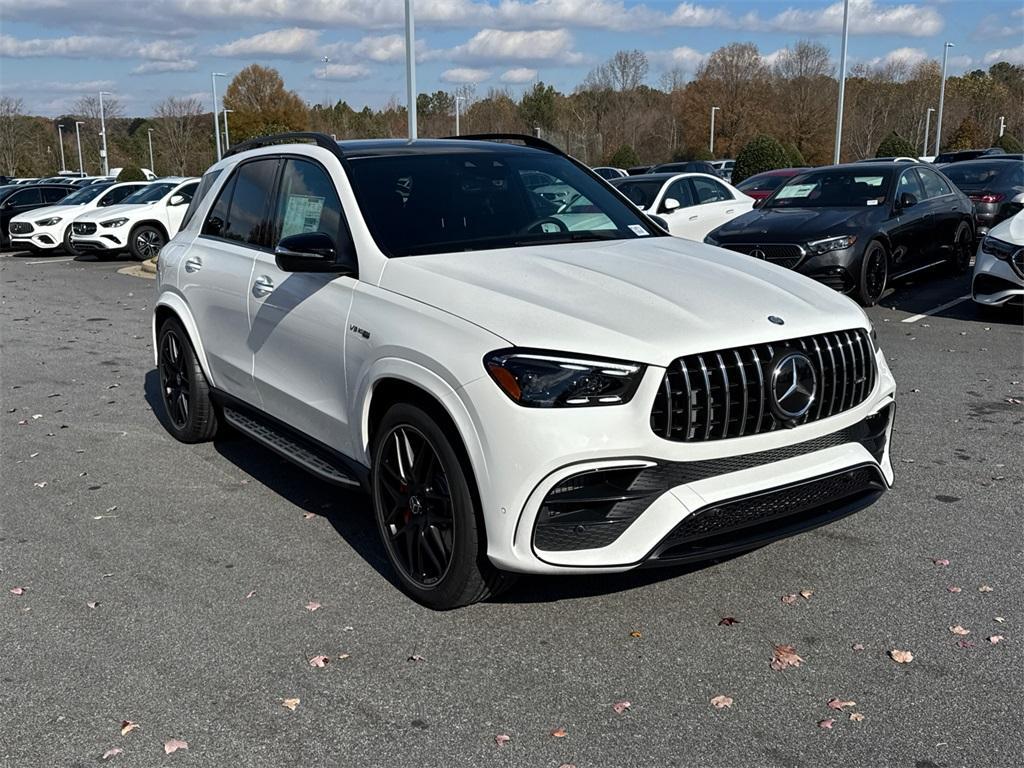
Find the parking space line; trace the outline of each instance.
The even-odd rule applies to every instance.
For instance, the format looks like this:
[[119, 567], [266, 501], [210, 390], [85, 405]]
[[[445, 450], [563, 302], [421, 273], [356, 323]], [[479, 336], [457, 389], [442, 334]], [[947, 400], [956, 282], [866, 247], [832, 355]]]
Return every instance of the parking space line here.
[[75, 257], [69, 257], [65, 258], [60, 258], [26, 262], [26, 263], [31, 265], [46, 264], [64, 262], [71, 261], [75, 260]]
[[924, 318], [938, 313], [971, 298], [971, 294], [967, 294], [931, 309], [921, 314], [914, 315], [901, 321], [903, 323], [914, 323]]

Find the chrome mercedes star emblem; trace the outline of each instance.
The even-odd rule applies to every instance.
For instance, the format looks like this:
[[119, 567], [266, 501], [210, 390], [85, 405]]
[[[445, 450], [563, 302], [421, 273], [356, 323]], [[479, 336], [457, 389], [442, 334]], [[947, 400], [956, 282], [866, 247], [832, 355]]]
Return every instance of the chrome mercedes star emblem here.
[[785, 320], [780, 317], [773, 315], [769, 315], [767, 319], [772, 323], [780, 326], [785, 324]]
[[782, 354], [776, 361], [770, 378], [771, 390], [771, 404], [773, 412], [784, 421], [792, 421], [798, 419], [807, 413], [816, 399], [817, 375], [809, 357], [800, 351], [791, 351]]
[[755, 248], [750, 252], [750, 256], [761, 260], [765, 260], [766, 256], [765, 252], [759, 248]]

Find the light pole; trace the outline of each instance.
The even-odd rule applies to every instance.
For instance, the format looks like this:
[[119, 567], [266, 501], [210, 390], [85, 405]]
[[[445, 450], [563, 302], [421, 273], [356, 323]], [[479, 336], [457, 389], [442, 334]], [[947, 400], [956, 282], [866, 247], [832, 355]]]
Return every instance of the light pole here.
[[937, 156], [940, 152], [940, 148], [944, 103], [944, 98], [946, 79], [948, 52], [950, 48], [955, 47], [954, 43], [946, 42], [944, 45], [941, 77], [940, 94], [937, 116], [937, 122], [935, 136], [935, 155]]
[[57, 123], [57, 139], [60, 143], [60, 172], [62, 173], [68, 170], [68, 168], [63, 161], [63, 126]]
[[76, 121], [75, 123], [76, 139], [79, 162], [80, 175], [84, 177], [84, 168], [80, 137], [80, 126], [85, 123], [82, 121]]
[[324, 65], [323, 73], [324, 71], [324, 108], [328, 108], [329, 94], [329, 69], [330, 57], [326, 56], [321, 57], [321, 61]]
[[460, 136], [460, 102], [465, 100], [466, 96], [455, 95], [455, 135]]
[[219, 119], [218, 102], [216, 86], [216, 77], [228, 77], [225, 73], [213, 72], [211, 77], [213, 96], [213, 116], [214, 130], [216, 145], [216, 155], [219, 162], [222, 158], [222, 153], [220, 139]]
[[224, 108], [222, 110], [223, 117], [224, 137], [224, 150], [227, 151], [230, 146], [230, 143], [228, 127], [228, 113], [231, 113], [235, 110]]
[[404, 0], [405, 10], [405, 32], [406, 54], [407, 90], [408, 137], [410, 141], [417, 140], [417, 115], [415, 69], [415, 44], [414, 13], [412, 0]]
[[147, 129], [148, 135], [149, 152], [150, 160], [150, 169], [155, 175], [155, 165], [153, 148], [152, 137], [153, 129], [149, 128], [151, 129]]
[[937, 111], [933, 108], [927, 108], [925, 129], [924, 136], [924, 147], [923, 156], [928, 156], [928, 139], [929, 135], [930, 119], [931, 113]]
[[711, 108], [710, 131], [709, 153], [714, 156], [715, 126], [715, 115], [716, 111], [720, 111], [720, 107], [714, 106]]
[[839, 87], [837, 105], [837, 112], [833, 164], [839, 164], [840, 160], [844, 103], [849, 24], [849, 0], [844, 0], [844, 9], [841, 54], [840, 64]]
[[107, 140], [105, 128], [105, 119], [103, 97], [105, 95], [113, 95], [109, 92], [99, 91], [100, 118], [101, 123], [103, 173], [104, 176], [109, 176], [109, 161], [107, 147]]

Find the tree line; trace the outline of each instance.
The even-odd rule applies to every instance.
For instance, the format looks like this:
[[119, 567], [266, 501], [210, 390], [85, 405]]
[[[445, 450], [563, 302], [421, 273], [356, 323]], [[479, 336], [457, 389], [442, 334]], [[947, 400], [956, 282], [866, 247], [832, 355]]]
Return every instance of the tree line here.
[[[428, 137], [452, 135], [458, 103], [462, 133], [512, 132], [538, 134], [589, 164], [639, 165], [678, 159], [709, 159], [711, 108], [718, 107], [715, 119], [715, 156], [734, 157], [757, 136], [770, 136], [782, 146], [788, 161], [817, 165], [832, 162], [838, 82], [827, 47], [812, 41], [800, 41], [768, 59], [751, 43], [733, 43], [715, 50], [689, 77], [679, 69], [662, 74], [656, 87], [648, 83], [650, 61], [641, 50], [621, 51], [590, 72], [571, 93], [537, 81], [516, 98], [508, 89], [492, 88], [481, 94], [472, 86], [417, 95], [419, 135]], [[844, 161], [876, 156], [883, 140], [914, 155], [934, 155], [935, 116], [928, 125], [929, 147], [924, 147], [927, 108], [937, 106], [941, 75], [938, 62], [931, 60], [913, 64], [897, 60], [854, 65], [847, 77], [842, 157]], [[263, 134], [291, 130], [315, 130], [335, 135], [338, 139], [405, 137], [407, 124], [406, 109], [395, 98], [379, 109], [356, 109], [343, 99], [331, 105], [309, 105], [286, 86], [277, 70], [254, 64], [238, 72], [223, 95], [232, 143]], [[168, 98], [156, 106], [151, 117], [129, 117], [115, 98], [104, 102], [111, 167], [149, 164], [149, 136], [152, 131], [155, 171], [160, 174], [199, 174], [214, 161], [213, 117], [197, 99]], [[96, 96], [81, 97], [70, 114], [53, 119], [24, 115], [20, 98], [0, 96], [0, 174], [40, 176], [59, 170], [58, 124], [64, 125], [65, 160], [69, 169], [78, 169], [74, 124], [79, 121], [85, 172], [100, 171], [99, 105]], [[996, 143], [1000, 116], [1006, 118], [1004, 143], [1011, 147], [1024, 133], [1024, 66], [1002, 62], [947, 79], [942, 149], [985, 147]]]

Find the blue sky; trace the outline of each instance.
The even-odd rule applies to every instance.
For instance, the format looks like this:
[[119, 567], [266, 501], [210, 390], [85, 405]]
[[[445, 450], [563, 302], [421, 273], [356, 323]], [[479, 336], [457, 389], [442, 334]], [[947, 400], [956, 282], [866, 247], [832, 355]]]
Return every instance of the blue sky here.
[[[404, 49], [401, 0], [0, 0], [0, 81], [5, 95], [23, 98], [27, 111], [51, 116], [67, 111], [79, 96], [102, 89], [116, 93], [128, 115], [146, 115], [166, 96], [195, 96], [210, 108], [210, 72], [232, 73], [253, 62], [274, 66], [282, 73], [287, 86], [312, 103], [343, 98], [356, 107], [384, 105], [391, 98], [404, 101]], [[650, 56], [652, 85], [667, 69], [680, 68], [691, 76], [704, 55], [731, 41], [754, 42], [767, 57], [801, 38], [820, 40], [838, 57], [842, 2], [795, 0], [741, 0], [682, 2], [633, 2], [629, 0], [416, 0], [420, 92], [454, 88], [472, 82], [481, 95], [491, 86], [508, 87], [516, 94], [538, 78], [569, 91], [593, 67], [620, 49], [639, 48]], [[1018, 0], [851, 0], [850, 62], [915, 61], [940, 57], [944, 39], [957, 43], [950, 56], [950, 72], [957, 73], [1004, 59], [1024, 65], [1024, 4]]]

